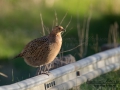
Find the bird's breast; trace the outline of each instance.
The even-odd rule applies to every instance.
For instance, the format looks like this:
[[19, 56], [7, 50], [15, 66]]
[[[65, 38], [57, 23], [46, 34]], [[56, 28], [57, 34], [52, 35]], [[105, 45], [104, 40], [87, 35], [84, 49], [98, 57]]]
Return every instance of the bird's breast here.
[[48, 55], [47, 62], [45, 63], [49, 63], [53, 61], [58, 54], [61, 48], [61, 44], [63, 43], [52, 43], [49, 48], [50, 48], [50, 51]]
[[47, 63], [49, 63], [53, 61], [58, 54], [61, 48], [62, 42], [62, 38], [59, 36], [58, 36], [51, 42], [50, 43], [49, 47], [50, 51], [48, 55], [49, 58], [47, 59]]

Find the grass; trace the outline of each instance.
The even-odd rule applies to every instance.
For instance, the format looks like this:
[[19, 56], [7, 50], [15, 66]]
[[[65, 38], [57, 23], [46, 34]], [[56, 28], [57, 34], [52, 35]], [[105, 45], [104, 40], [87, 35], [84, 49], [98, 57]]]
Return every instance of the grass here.
[[[96, 90], [102, 88], [102, 90], [110, 90], [111, 89], [116, 90], [120, 89], [120, 82], [119, 84], [120, 80], [119, 76], [120, 70], [117, 71], [113, 71], [106, 74], [101, 75], [101, 76], [96, 78], [92, 80], [87, 82], [88, 83], [85, 83], [80, 86], [81, 90]], [[94, 85], [96, 85], [98, 84], [101, 86], [97, 87]], [[103, 86], [104, 85], [106, 86]], [[115, 86], [112, 86], [113, 85]]]

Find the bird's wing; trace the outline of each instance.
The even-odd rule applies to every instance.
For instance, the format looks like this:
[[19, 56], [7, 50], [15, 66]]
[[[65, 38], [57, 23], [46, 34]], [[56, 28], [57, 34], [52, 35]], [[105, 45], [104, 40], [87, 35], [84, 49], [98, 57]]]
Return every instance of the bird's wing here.
[[31, 54], [33, 56], [37, 50], [38, 49], [42, 48], [43, 47], [45, 46], [43, 45], [47, 43], [45, 42], [49, 42], [48, 37], [49, 36], [45, 36], [40, 38], [35, 39], [27, 44], [23, 50], [21, 54], [24, 56], [30, 56], [31, 58]]

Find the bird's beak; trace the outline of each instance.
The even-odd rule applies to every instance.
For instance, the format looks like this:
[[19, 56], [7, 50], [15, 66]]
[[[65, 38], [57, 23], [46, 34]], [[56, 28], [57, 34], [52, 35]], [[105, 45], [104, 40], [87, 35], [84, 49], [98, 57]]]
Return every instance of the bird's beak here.
[[62, 31], [66, 32], [66, 29], [62, 29]]

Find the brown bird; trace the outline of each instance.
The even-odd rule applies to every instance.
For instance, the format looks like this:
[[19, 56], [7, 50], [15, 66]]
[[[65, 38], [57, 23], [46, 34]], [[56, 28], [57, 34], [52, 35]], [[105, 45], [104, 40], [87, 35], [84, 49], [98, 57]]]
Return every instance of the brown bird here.
[[35, 67], [40, 67], [42, 65], [46, 65], [48, 72], [49, 70], [47, 64], [51, 63], [55, 58], [59, 52], [61, 48], [62, 42], [61, 32], [66, 30], [61, 26], [55, 26], [52, 31], [51, 31], [49, 35], [45, 36], [44, 36], [40, 38], [35, 39], [28, 43], [20, 54], [19, 54], [14, 58], [20, 57], [24, 58], [25, 62], [29, 65]]

